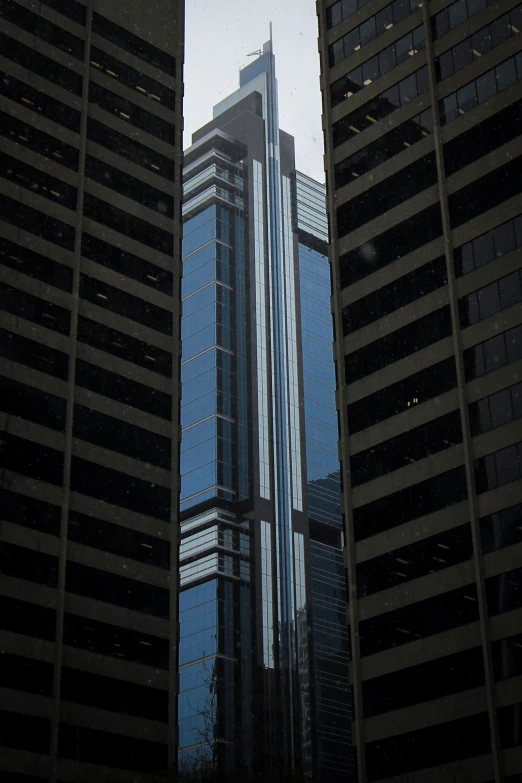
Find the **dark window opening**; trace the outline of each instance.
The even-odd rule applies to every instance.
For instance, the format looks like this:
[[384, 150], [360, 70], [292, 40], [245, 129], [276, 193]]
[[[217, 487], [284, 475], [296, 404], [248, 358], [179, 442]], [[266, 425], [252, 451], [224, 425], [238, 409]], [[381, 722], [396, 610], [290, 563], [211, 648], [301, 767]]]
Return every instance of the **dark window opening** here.
[[80, 112], [43, 92], [32, 87], [2, 71], [0, 75], [0, 94], [45, 117], [77, 133], [80, 133]]
[[512, 363], [522, 358], [522, 324], [465, 350], [463, 354], [465, 373], [467, 381], [483, 376]]
[[176, 73], [176, 62], [175, 58], [141, 38], [131, 33], [127, 30], [102, 16], [94, 11], [93, 16], [93, 30], [100, 36], [105, 38], [115, 45], [162, 70], [166, 73], [174, 77]]
[[54, 485], [61, 486], [63, 482], [63, 476], [64, 456], [63, 452], [6, 432], [3, 432], [0, 438], [0, 465], [4, 468], [38, 480], [44, 481]]
[[461, 327], [465, 328], [488, 318], [522, 301], [522, 271], [516, 271], [489, 284], [467, 295], [459, 300], [459, 310]]
[[47, 662], [9, 653], [3, 650], [1, 654], [0, 679], [0, 685], [6, 688], [32, 693], [44, 696], [51, 697], [53, 689], [53, 663]]
[[0, 545], [0, 574], [48, 586], [54, 588], [58, 587], [58, 558], [35, 550], [2, 541]]
[[84, 215], [91, 219], [169, 256], [173, 255], [174, 247], [172, 234], [145, 221], [96, 197], [86, 193], [84, 199]]
[[87, 119], [87, 137], [94, 142], [146, 169], [151, 170], [158, 175], [168, 180], [173, 180], [175, 171], [174, 161], [131, 138], [103, 124], [92, 118]]
[[171, 442], [170, 438], [83, 406], [75, 404], [74, 409], [73, 436], [95, 444], [105, 449], [109, 449], [149, 464], [158, 466], [166, 470], [170, 470], [171, 456]]
[[447, 305], [402, 327], [388, 335], [365, 346], [345, 356], [346, 383], [350, 384], [420, 350], [449, 336], [452, 330], [450, 309]]
[[72, 291], [72, 284], [73, 272], [71, 268], [13, 242], [6, 239], [0, 239], [0, 263], [5, 266], [68, 292]]
[[491, 4], [492, 0], [457, 0], [441, 11], [432, 18], [432, 34], [433, 40], [436, 40], [465, 21]]
[[5, 596], [0, 596], [0, 627], [11, 632], [49, 641], [54, 641], [55, 633], [56, 611], [50, 608]]
[[78, 762], [83, 762], [153, 774], [164, 775], [167, 771], [168, 745], [157, 742], [119, 735], [84, 727], [60, 723], [59, 727], [58, 750], [58, 755], [63, 758], [68, 758]]
[[0, 721], [2, 725], [2, 732], [0, 736], [0, 745], [2, 746], [32, 753], [50, 754], [51, 720], [19, 713], [0, 710]]
[[[79, 155], [78, 149], [62, 141], [58, 138], [50, 135], [4, 112], [0, 112], [0, 134], [13, 141], [22, 147], [29, 149], [72, 170], [77, 171]], [[22, 184], [19, 179], [17, 184]]]
[[42, 0], [40, 1], [67, 17], [84, 26], [86, 22], [86, 6], [76, 0]]
[[505, 485], [522, 477], [522, 441], [517, 444], [512, 445], [481, 458], [475, 460], [475, 476], [477, 493], [482, 493]]
[[522, 745], [522, 702], [518, 702], [498, 709], [498, 720], [500, 743], [502, 748], [509, 748]]
[[493, 577], [486, 578], [486, 592], [488, 608], [490, 615], [494, 615], [505, 612], [511, 611], [522, 606], [522, 568], [518, 568]]
[[0, 409], [8, 414], [25, 419], [61, 432], [65, 432], [66, 400], [55, 395], [45, 392], [40, 389], [0, 376]]
[[91, 81], [89, 85], [89, 102], [96, 104], [102, 109], [114, 115], [136, 127], [173, 146], [176, 142], [176, 130], [174, 125], [157, 116], [141, 108], [129, 101]]
[[355, 509], [353, 513], [355, 540], [361, 540], [409, 521], [443, 509], [467, 499], [467, 487], [464, 467], [461, 466], [393, 493]]
[[37, 210], [27, 206], [16, 200], [5, 196], [0, 196], [0, 210], [2, 214], [2, 219], [23, 231], [27, 231], [52, 243], [71, 251], [74, 251], [74, 243], [75, 231], [73, 227], [54, 218], [48, 216]]
[[517, 634], [492, 643], [492, 653], [494, 676], [496, 681], [517, 677], [522, 675], [522, 634]]
[[82, 316], [78, 317], [78, 340], [102, 351], [109, 353], [164, 376], [171, 377], [172, 367], [172, 355], [163, 350], [116, 330], [98, 323]]
[[522, 382], [495, 393], [469, 405], [471, 432], [473, 436], [478, 435], [522, 418]]
[[82, 94], [82, 76], [48, 57], [0, 32], [0, 48], [3, 56], [42, 77], [79, 96]]
[[123, 84], [135, 90], [141, 95], [161, 104], [172, 111], [176, 110], [175, 92], [149, 77], [103, 51], [93, 46], [90, 53], [92, 67], [98, 69], [107, 74], [112, 78], [118, 79]]
[[71, 315], [69, 310], [46, 300], [0, 282], [0, 307], [7, 312], [65, 335], [69, 335]]
[[426, 401], [443, 394], [457, 386], [456, 372], [454, 357], [450, 357], [415, 374], [385, 388], [348, 406], [349, 430], [353, 434]]
[[12, 0], [3, 0], [0, 10], [0, 15], [14, 24], [37, 36], [53, 46], [82, 61], [84, 54], [84, 44], [81, 39], [67, 31], [63, 26], [59, 27], [38, 14], [27, 9]]
[[0, 506], [2, 510], [2, 519], [9, 522], [56, 536], [60, 536], [61, 518], [61, 507], [32, 497], [16, 493], [6, 489], [0, 489]]
[[522, 540], [522, 504], [518, 504], [484, 517], [480, 519], [482, 551], [485, 553], [491, 552], [518, 543]]
[[112, 269], [143, 284], [160, 291], [170, 296], [173, 296], [173, 275], [171, 271], [162, 268], [152, 263], [83, 232], [82, 237], [82, 255], [86, 258], [90, 259], [101, 265]]
[[465, 275], [505, 255], [522, 246], [522, 214], [515, 218], [502, 224], [471, 241], [455, 249], [454, 253], [456, 273], [458, 277]]
[[148, 516], [170, 522], [170, 510], [171, 496], [170, 489], [150, 483], [144, 480], [133, 477], [116, 470], [101, 466], [77, 457], [73, 457], [71, 471], [71, 490], [99, 499], [120, 507], [129, 509]]
[[172, 313], [165, 309], [132, 294], [92, 277], [82, 274], [80, 278], [80, 297], [97, 305], [118, 314], [135, 322], [141, 323], [165, 335], [172, 335], [173, 319]]
[[60, 351], [11, 332], [0, 329], [0, 356], [64, 380], [68, 378], [68, 355]]
[[169, 615], [169, 590], [151, 585], [94, 568], [68, 561], [66, 573], [66, 591], [151, 615], [168, 619]]

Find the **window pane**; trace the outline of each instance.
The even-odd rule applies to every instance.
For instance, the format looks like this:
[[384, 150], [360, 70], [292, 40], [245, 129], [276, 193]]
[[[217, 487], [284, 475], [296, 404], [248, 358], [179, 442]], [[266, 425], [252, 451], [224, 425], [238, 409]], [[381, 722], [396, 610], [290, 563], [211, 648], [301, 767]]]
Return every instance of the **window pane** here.
[[491, 48], [491, 39], [489, 27], [486, 27], [473, 35], [471, 45], [474, 56], [482, 55], [488, 52]]
[[506, 88], [517, 81], [517, 74], [514, 60], [512, 58], [496, 67], [495, 72], [496, 76], [497, 88], [499, 92]]
[[466, 0], [456, 0], [458, 1], [449, 6], [448, 10], [449, 16], [449, 21], [450, 29], [454, 29], [455, 27], [459, 25], [467, 19], [468, 15], [467, 13]]
[[522, 295], [520, 275], [518, 271], [499, 281], [500, 309], [505, 309], [521, 301], [522, 299]]
[[473, 251], [475, 266], [476, 269], [491, 262], [495, 257], [493, 238], [492, 234], [488, 233], [474, 240], [473, 245]]
[[483, 320], [493, 314], [499, 312], [500, 308], [500, 300], [497, 282], [485, 287], [478, 292], [478, 299], [480, 315], [480, 319]]
[[496, 94], [497, 90], [495, 75], [493, 71], [491, 71], [477, 78], [476, 83], [477, 86], [478, 102], [481, 103]]
[[477, 96], [475, 83], [473, 82], [467, 85], [466, 85], [457, 91], [457, 100], [459, 113], [465, 113], [477, 105]]

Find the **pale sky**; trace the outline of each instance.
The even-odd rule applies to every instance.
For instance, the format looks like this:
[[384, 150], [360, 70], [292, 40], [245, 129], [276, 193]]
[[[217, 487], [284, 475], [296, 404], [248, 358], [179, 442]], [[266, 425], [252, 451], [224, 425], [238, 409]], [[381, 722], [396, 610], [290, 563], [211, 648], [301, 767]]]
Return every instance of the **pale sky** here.
[[239, 69], [253, 60], [246, 55], [261, 48], [269, 38], [269, 21], [273, 23], [273, 38], [279, 93], [279, 117], [281, 129], [295, 136], [296, 169], [324, 183], [323, 154], [323, 140], [321, 124], [321, 96], [319, 84], [319, 57], [317, 47], [318, 33], [315, 0], [186, 0], [185, 94], [184, 99], [185, 130], [184, 147], [190, 146], [192, 133], [212, 118], [212, 107], [239, 87]]

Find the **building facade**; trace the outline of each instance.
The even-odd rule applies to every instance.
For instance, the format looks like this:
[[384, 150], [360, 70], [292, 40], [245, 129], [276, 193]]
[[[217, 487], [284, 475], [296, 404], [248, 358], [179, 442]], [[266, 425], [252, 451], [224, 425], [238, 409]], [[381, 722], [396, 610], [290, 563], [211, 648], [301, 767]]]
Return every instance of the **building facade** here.
[[196, 132], [184, 158], [182, 315], [181, 481], [179, 771], [187, 781], [203, 772], [219, 776], [283, 773], [320, 781], [344, 780], [351, 761], [347, 634], [344, 605], [337, 448], [324, 186], [296, 172], [293, 138], [279, 128], [274, 56], [270, 40], [252, 63], [240, 71], [240, 88], [214, 108], [214, 120]]
[[327, 177], [340, 444], [352, 655], [350, 672], [354, 693], [354, 740], [360, 781], [519, 781], [522, 773], [522, 537], [522, 385], [522, 142], [522, 7], [517, 2], [455, 1], [321, 0], [318, 4]]
[[183, 42], [183, 2], [151, 0], [148, 15], [139, 0], [42, 0], [6, 0], [0, 4], [1, 31], [0, 315], [0, 653], [0, 779], [10, 783], [166, 780], [176, 765], [177, 629], [179, 306], [181, 224], [181, 161]]

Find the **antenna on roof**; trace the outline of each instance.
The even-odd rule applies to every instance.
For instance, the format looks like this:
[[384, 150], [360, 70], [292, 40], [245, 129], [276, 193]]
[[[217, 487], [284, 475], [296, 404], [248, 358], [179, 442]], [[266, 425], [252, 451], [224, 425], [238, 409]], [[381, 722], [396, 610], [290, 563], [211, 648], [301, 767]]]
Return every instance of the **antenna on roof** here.
[[262, 53], [262, 49], [261, 51], [260, 49], [253, 52], [246, 55], [246, 56], [250, 57], [251, 56], [260, 56]]

